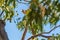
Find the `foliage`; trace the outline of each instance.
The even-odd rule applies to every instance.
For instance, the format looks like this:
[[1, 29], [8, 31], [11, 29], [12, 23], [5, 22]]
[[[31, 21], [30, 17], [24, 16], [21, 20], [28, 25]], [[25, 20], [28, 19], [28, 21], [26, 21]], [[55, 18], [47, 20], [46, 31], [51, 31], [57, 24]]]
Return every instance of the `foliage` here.
[[4, 12], [4, 14], [0, 16], [0, 17], [3, 16], [2, 18], [5, 20], [10, 20], [11, 22], [13, 15], [14, 17], [14, 10], [16, 3], [15, 5], [16, 1], [17, 0], [0, 0], [0, 10]]
[[[19, 25], [17, 26], [20, 27], [21, 30], [21, 27], [23, 26], [23, 28], [25, 28], [22, 23], [22, 25], [22, 26], [20, 26], [19, 26], [21, 23], [21, 22], [25, 23], [23, 21], [26, 20], [26, 23], [28, 27], [29, 32], [30, 30], [31, 32], [33, 28], [34, 32], [31, 33], [37, 34], [43, 32], [43, 25], [45, 25], [49, 23], [52, 25], [56, 25], [60, 18], [60, 4], [59, 0], [43, 0], [45, 1], [41, 0], [42, 1], [38, 0], [33, 0], [29, 1], [30, 6], [29, 9], [25, 10], [22, 10], [23, 14], [25, 14], [25, 15], [22, 21], [17, 24]], [[19, 24], [19, 23], [20, 23], [20, 24]]]
[[[55, 24], [59, 21], [60, 13], [60, 6], [59, 8], [60, 3], [59, 0], [53, 0], [55, 1], [49, 0], [42, 1], [38, 0], [32, 0], [29, 2], [30, 6], [29, 9], [25, 10], [23, 10], [21, 11], [25, 14], [24, 18], [26, 18], [24, 19], [21, 21], [22, 22], [26, 19], [27, 24], [29, 24], [27, 25], [31, 27], [28, 27], [30, 31], [31, 29], [32, 27], [35, 31], [35, 33], [38, 33], [40, 30], [42, 33], [43, 29], [43, 25], [50, 23], [52, 25], [57, 25]], [[19, 22], [18, 24], [20, 25], [19, 23], [21, 23]], [[21, 27], [22, 27], [23, 26], [21, 26]]]
[[[22, 29], [23, 30], [24, 28], [26, 28], [27, 25], [28, 29], [30, 32], [35, 35], [35, 34], [38, 34], [38, 33], [43, 33], [44, 31], [43, 31], [43, 25], [46, 25], [46, 24], [50, 23], [51, 25], [56, 25], [58, 21], [60, 20], [60, 3], [59, 0], [31, 0], [29, 1], [29, 0], [27, 1], [27, 0], [24, 1], [29, 2], [29, 5], [30, 5], [29, 9], [26, 10], [22, 10], [23, 14], [25, 14], [25, 16], [23, 17], [23, 19], [22, 19], [23, 20], [17, 23], [18, 29]], [[3, 18], [3, 20], [10, 20], [10, 23], [15, 13], [14, 13], [14, 9], [16, 7], [16, 3], [17, 1], [16, 0], [0, 0], [0, 7], [2, 12], [3, 11], [4, 12], [4, 15], [2, 15], [0, 17], [2, 17]], [[22, 1], [22, 0], [19, 0]], [[3, 17], [2, 16], [3, 16]]]
[[53, 33], [52, 38], [54, 40], [60, 40], [60, 34], [59, 34], [56, 36], [55, 37]]

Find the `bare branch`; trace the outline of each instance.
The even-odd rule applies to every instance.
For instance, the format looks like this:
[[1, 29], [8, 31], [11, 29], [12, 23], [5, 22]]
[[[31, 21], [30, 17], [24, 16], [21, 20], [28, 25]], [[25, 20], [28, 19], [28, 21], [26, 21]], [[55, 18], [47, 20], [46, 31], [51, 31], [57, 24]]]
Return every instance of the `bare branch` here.
[[51, 36], [47, 36], [40, 34], [32, 36], [27, 40], [29, 40], [38, 36], [41, 36], [46, 38], [53, 37]]
[[59, 25], [57, 26], [56, 26], [53, 28], [48, 32], [47, 32], [43, 34], [47, 34], [51, 32], [57, 28], [60, 27], [60, 25]]
[[26, 20], [24, 20], [24, 23], [25, 29], [23, 33], [22, 39], [20, 40], [24, 40], [26, 35], [28, 26], [27, 27]]
[[50, 37], [52, 36], [45, 36], [41, 34], [48, 34], [57, 28], [60, 27], [60, 25], [59, 25], [57, 26], [56, 26], [48, 32], [45, 32], [32, 36], [27, 40], [31, 40], [30, 39], [38, 36], [47, 37], [45, 38]]
[[25, 36], [27, 32], [27, 26], [25, 29], [21, 40], [24, 40]]

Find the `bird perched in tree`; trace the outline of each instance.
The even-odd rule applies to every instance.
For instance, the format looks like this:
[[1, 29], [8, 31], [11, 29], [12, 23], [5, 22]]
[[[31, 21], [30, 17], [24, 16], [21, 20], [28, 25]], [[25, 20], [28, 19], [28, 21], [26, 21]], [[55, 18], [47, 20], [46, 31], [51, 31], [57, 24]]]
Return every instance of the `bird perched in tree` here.
[[26, 9], [28, 10], [22, 10], [23, 14], [24, 14], [28, 15], [31, 11], [31, 9]]

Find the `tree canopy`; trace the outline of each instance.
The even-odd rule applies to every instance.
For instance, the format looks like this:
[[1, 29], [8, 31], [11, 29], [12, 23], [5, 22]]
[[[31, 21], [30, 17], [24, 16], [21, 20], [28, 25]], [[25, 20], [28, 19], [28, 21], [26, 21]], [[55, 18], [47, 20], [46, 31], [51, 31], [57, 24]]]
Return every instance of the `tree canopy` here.
[[[55, 29], [60, 26], [60, 25], [56, 26], [48, 32], [44, 32], [43, 28], [44, 26], [42, 25], [45, 25], [49, 23], [51, 24], [49, 25], [53, 25], [53, 26], [57, 24], [57, 23], [60, 19], [60, 0], [24, 0], [25, 2], [29, 2], [27, 4], [29, 4], [29, 8], [26, 10], [22, 10], [23, 14], [25, 14], [22, 20], [23, 21], [21, 21], [17, 23], [18, 29], [23, 29], [21, 30], [25, 29], [22, 37], [22, 40], [24, 40], [27, 30], [29, 30], [29, 32], [30, 32], [34, 35], [29, 39], [27, 40], [30, 40], [32, 37], [34, 40], [34, 37], [41, 36], [45, 37], [49, 39], [51, 36], [46, 36], [41, 34], [47, 34], [54, 30]], [[0, 8], [2, 12], [1, 12], [0, 16], [3, 20], [7, 21], [5, 20], [10, 20], [10, 23], [14, 15], [15, 14], [14, 9], [17, 5], [15, 4], [20, 3], [26, 4], [24, 2], [21, 1], [23, 0], [0, 0]], [[2, 14], [3, 14], [3, 15], [2, 16]], [[57, 38], [57, 40], [58, 40], [58, 39]]]
[[1, 9], [0, 18], [1, 16], [3, 20], [10, 20], [10, 22], [14, 14], [14, 10], [16, 3], [15, 5], [16, 1], [15, 3], [16, 0], [0, 0], [0, 11]]

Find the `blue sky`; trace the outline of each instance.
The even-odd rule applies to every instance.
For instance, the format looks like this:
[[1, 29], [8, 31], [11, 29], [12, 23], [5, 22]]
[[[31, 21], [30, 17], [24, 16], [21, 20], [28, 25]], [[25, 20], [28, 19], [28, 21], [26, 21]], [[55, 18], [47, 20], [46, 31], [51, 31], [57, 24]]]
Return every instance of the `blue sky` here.
[[[23, 31], [18, 30], [17, 25], [14, 22], [11, 23], [9, 21], [6, 22], [6, 26], [5, 26], [5, 29], [8, 35], [9, 40], [21, 40], [21, 37], [22, 37]], [[15, 10], [17, 10], [18, 13], [19, 13], [19, 17], [22, 18], [24, 16], [23, 13], [21, 12], [22, 11], [22, 9], [26, 10], [28, 8], [29, 5], [24, 5], [24, 4], [18, 4]], [[50, 35], [54, 33], [56, 35], [56, 33], [60, 33], [60, 28], [57, 28], [56, 30], [53, 31], [49, 34], [48, 35]], [[44, 26], [45, 31], [49, 31], [50, 30], [50, 27], [49, 26], [51, 26], [48, 24], [46, 26]], [[27, 38], [29, 38], [32, 35], [29, 33], [26, 34], [25, 40], [27, 40]], [[60, 20], [57, 25], [59, 25], [60, 24]], [[47, 34], [46, 35], [47, 35]]]
[[[21, 39], [23, 32], [23, 31], [18, 30], [17, 26], [14, 22], [10, 23], [8, 20], [6, 23], [5, 29], [8, 35], [9, 40], [21, 40]], [[22, 9], [26, 10], [28, 7], [27, 5], [22, 4], [18, 4], [15, 10], [16, 12], [16, 9], [19, 14], [19, 17], [22, 19], [24, 15], [23, 15], [22, 11], [21, 13]], [[27, 40], [28, 37], [29, 36], [32, 34], [26, 33], [29, 35], [26, 35], [27, 38], [24, 38]]]

